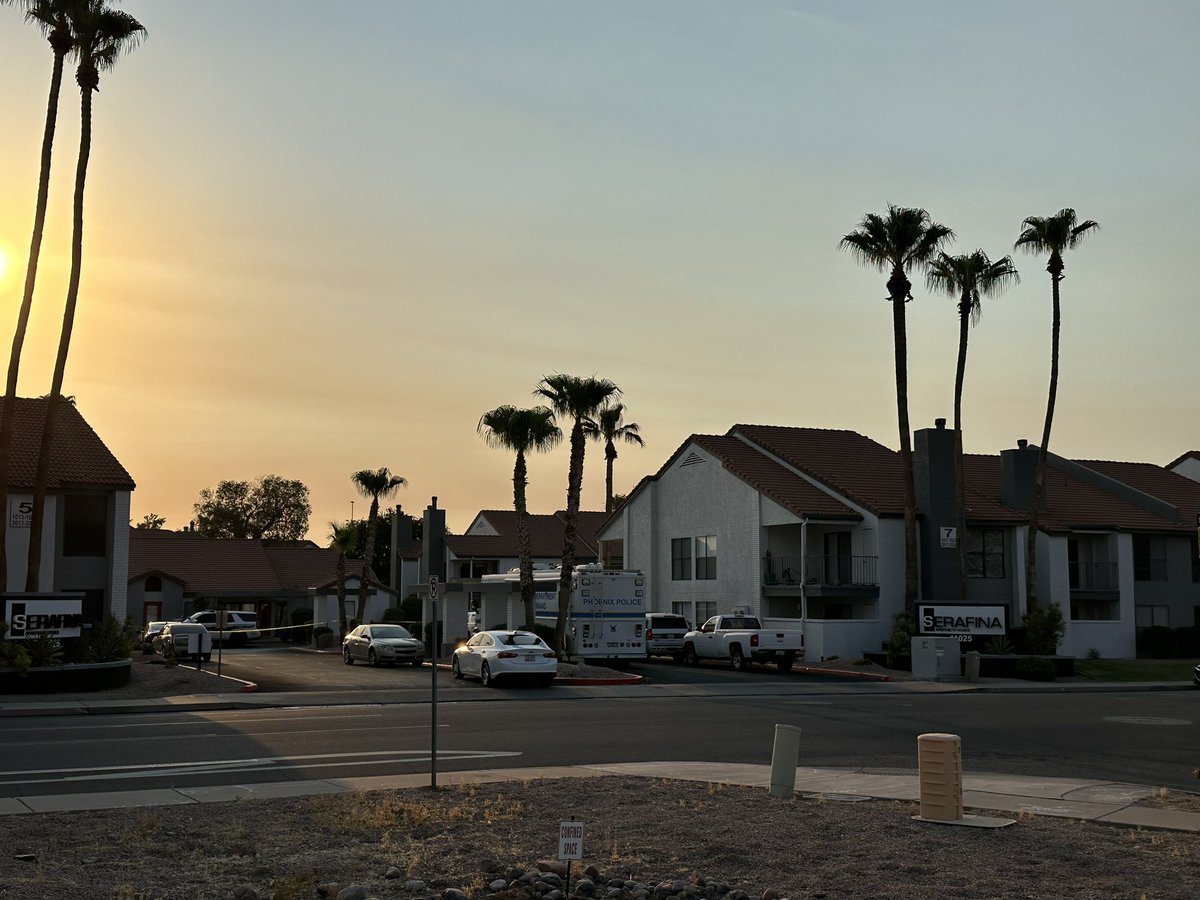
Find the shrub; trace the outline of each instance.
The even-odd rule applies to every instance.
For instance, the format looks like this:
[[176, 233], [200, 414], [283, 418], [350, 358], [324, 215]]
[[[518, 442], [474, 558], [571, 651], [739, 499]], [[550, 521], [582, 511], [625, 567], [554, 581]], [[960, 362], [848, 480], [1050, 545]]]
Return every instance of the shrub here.
[[311, 628], [311, 639], [319, 649], [323, 649], [332, 646], [334, 641], [333, 634], [333, 629], [324, 625], [318, 625]]
[[26, 640], [24, 644], [25, 649], [29, 656], [31, 667], [55, 667], [63, 665], [63, 648], [60, 642], [52, 636], [42, 635], [35, 638]]
[[1090, 648], [1087, 653], [1087, 658], [1090, 660], [1097, 660], [1101, 659], [1101, 655], [1100, 651], [1096, 648]]
[[1026, 612], [1022, 618], [1025, 634], [1025, 638], [1029, 651], [1034, 654], [1051, 655], [1057, 654], [1059, 645], [1065, 632], [1065, 621], [1061, 607], [1057, 603], [1049, 602]]
[[1166, 659], [1175, 657], [1177, 650], [1176, 632], [1166, 626], [1151, 626], [1139, 630], [1137, 637], [1137, 656], [1159, 659]]
[[1054, 681], [1058, 672], [1053, 661], [1041, 657], [1031, 656], [1018, 659], [1015, 665], [1015, 673], [1018, 678], [1037, 681]]
[[895, 664], [897, 657], [903, 656], [908, 657], [911, 653], [911, 640], [915, 633], [915, 619], [909, 612], [901, 612], [894, 616], [892, 629], [887, 644], [887, 663], [889, 667]]
[[121, 624], [113, 616], [106, 616], [99, 624], [93, 627], [92, 633], [87, 653], [87, 659], [91, 662], [106, 662], [126, 659], [131, 655], [132, 643]]
[[401, 601], [400, 608], [403, 614], [401, 621], [420, 621], [422, 614], [422, 602], [420, 597], [416, 593], [412, 593]]
[[1175, 629], [1176, 641], [1176, 652], [1180, 657], [1191, 658], [1200, 656], [1200, 629], [1196, 626], [1185, 626]]
[[1014, 646], [1006, 636], [994, 636], [987, 641], [984, 647], [984, 653], [991, 655], [1010, 655], [1014, 653]]
[[406, 621], [403, 611], [400, 607], [390, 607], [384, 611], [382, 619], [383, 623], [398, 623]]

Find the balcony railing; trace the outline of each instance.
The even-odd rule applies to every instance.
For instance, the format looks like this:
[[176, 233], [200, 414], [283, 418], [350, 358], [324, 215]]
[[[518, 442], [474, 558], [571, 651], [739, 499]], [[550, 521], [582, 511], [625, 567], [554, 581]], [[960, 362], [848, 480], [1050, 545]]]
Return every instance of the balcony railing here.
[[1069, 585], [1071, 590], [1118, 590], [1119, 586], [1118, 575], [1118, 565], [1114, 562], [1069, 562]]
[[878, 586], [877, 571], [877, 556], [836, 555], [812, 555], [805, 558], [798, 556], [770, 556], [762, 558], [762, 577], [764, 586], [800, 585], [802, 578], [807, 585], [833, 586]]

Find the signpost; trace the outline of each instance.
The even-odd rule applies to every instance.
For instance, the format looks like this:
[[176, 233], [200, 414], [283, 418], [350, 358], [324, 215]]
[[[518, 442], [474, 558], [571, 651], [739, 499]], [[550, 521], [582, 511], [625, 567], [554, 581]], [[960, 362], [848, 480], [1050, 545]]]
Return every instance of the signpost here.
[[566, 861], [566, 878], [565, 895], [570, 896], [570, 883], [571, 861], [583, 859], [583, 853], [584, 823], [574, 820], [560, 822], [560, 827], [557, 860]]
[[431, 604], [431, 618], [432, 622], [430, 655], [431, 659], [432, 684], [431, 703], [432, 718], [431, 741], [431, 789], [437, 789], [437, 731], [438, 727], [437, 706], [437, 672], [438, 650], [438, 616], [437, 612], [439, 589], [439, 580], [437, 575], [431, 575], [429, 581], [429, 589]]

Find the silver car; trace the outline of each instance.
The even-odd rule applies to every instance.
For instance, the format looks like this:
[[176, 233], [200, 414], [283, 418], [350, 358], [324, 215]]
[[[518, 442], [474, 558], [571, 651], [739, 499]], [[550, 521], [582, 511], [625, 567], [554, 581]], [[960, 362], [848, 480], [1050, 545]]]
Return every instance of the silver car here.
[[494, 686], [497, 678], [513, 679], [523, 677], [545, 685], [552, 684], [556, 676], [558, 662], [556, 653], [535, 634], [530, 631], [480, 631], [454, 651], [451, 664], [453, 677], [461, 679], [465, 676], [478, 677], [483, 687]]
[[346, 635], [343, 641], [343, 660], [346, 665], [352, 665], [355, 660], [363, 660], [370, 666], [402, 663], [419, 667], [423, 664], [424, 650], [423, 642], [416, 638], [403, 626], [392, 624], [369, 624], [359, 626]]

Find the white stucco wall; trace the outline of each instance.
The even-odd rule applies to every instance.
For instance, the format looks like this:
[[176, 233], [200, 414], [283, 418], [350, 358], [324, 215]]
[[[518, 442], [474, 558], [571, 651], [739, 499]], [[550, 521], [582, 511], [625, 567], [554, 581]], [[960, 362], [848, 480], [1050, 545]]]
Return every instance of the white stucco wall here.
[[[804, 623], [805, 645], [805, 660], [819, 661], [836, 657], [851, 660], [861, 658], [864, 651], [879, 649], [882, 641], [891, 633], [891, 617], [885, 623], [879, 619], [867, 620], [833, 620], [809, 621]], [[783, 626], [775, 620], [771, 620], [767, 627]]]
[[[56, 557], [55, 544], [58, 528], [57, 524], [61, 499], [58, 495], [48, 493], [44, 510], [42, 538], [42, 553], [40, 567], [40, 589], [44, 591], [55, 591], [54, 570]], [[11, 519], [6, 529], [7, 591], [25, 591], [30, 527], [12, 527]], [[32, 502], [32, 494], [9, 494], [9, 509], [14, 509], [16, 504]]]

